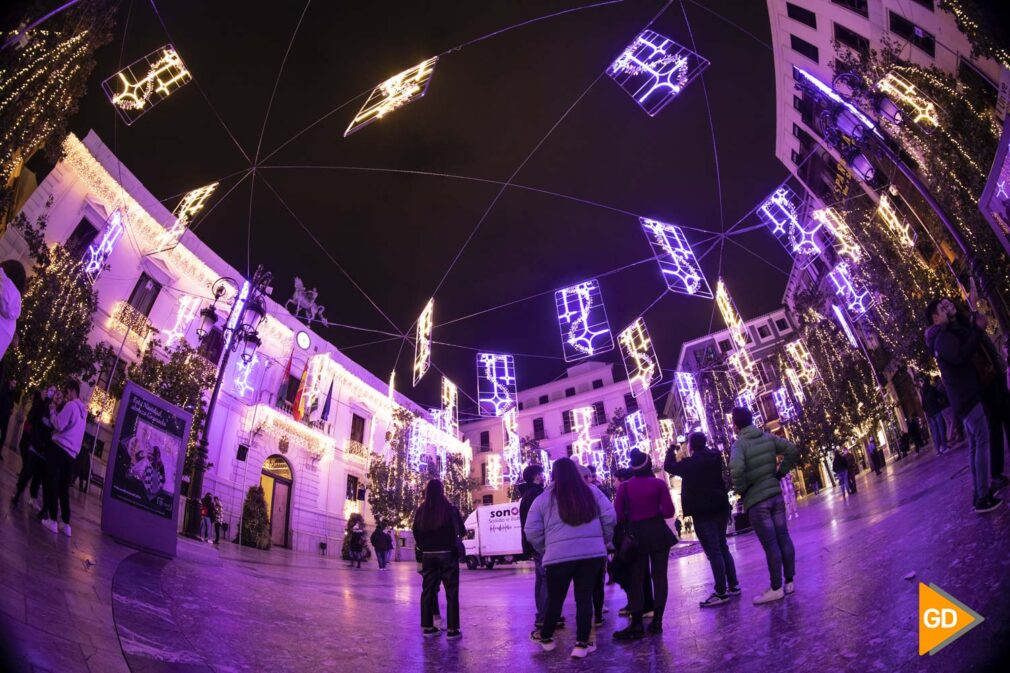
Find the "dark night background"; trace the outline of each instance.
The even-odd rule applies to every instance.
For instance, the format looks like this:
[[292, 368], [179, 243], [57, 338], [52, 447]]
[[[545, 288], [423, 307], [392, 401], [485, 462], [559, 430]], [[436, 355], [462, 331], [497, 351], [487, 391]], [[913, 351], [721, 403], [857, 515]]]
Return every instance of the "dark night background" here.
[[[157, 2], [169, 36], [148, 1], [123, 2], [113, 43], [104, 48], [72, 128], [81, 137], [92, 128], [157, 197], [172, 209], [181, 193], [228, 175], [196, 226], [196, 233], [241, 272], [261, 262], [275, 273], [274, 298], [283, 303], [291, 294], [295, 274], [315, 288], [331, 322], [396, 332], [339, 271], [332, 256], [401, 330], [408, 330], [500, 186], [469, 180], [332, 168], [338, 166], [428, 171], [503, 182], [579, 96], [666, 3], [661, 1], [627, 0], [551, 18], [467, 46], [440, 59], [426, 97], [345, 139], [342, 133], [364, 99], [355, 100], [277, 151], [293, 135], [352, 97], [425, 58], [515, 23], [589, 2], [310, 3], [287, 57], [259, 152], [261, 167], [224, 198], [250, 165], [213, 113], [201, 89], [249, 157], [255, 157], [266, 110], [281, 62], [305, 2]], [[718, 233], [739, 220], [788, 174], [774, 155], [774, 80], [766, 4], [755, 0], [712, 3], [717, 12], [754, 34], [749, 36], [690, 0], [683, 3], [699, 53], [712, 62], [705, 75], [718, 149], [724, 212], [721, 219], [716, 173], [702, 81], [697, 80], [655, 118], [650, 118], [608, 76], [598, 80], [514, 178], [516, 183], [597, 202], [631, 214], [521, 189], [506, 190], [435, 295], [435, 340], [467, 347], [534, 355], [516, 357], [520, 388], [550, 381], [564, 371], [551, 291], [651, 255], [635, 214]], [[120, 122], [100, 89], [100, 79], [171, 41], [197, 79], [128, 128]], [[721, 270], [745, 319], [779, 306], [786, 276], [788, 257], [771, 235], [759, 230], [724, 244]], [[645, 315], [667, 380], [675, 366], [680, 343], [722, 325], [712, 301], [668, 294]], [[657, 267], [649, 262], [600, 280], [614, 334], [647, 308], [665, 288]], [[319, 331], [384, 380], [397, 358], [401, 339], [355, 347], [384, 337], [380, 334], [316, 326]], [[475, 384], [474, 350], [436, 344], [433, 363], [471, 395]], [[413, 345], [405, 343], [397, 369], [398, 387], [423, 405], [438, 405], [438, 371], [433, 369], [416, 391], [409, 389]], [[652, 28], [689, 47], [693, 44], [680, 0], [673, 1]], [[439, 323], [540, 292], [544, 296], [439, 328]], [[719, 269], [720, 245], [702, 263], [713, 289]], [[718, 240], [697, 230], [686, 232], [699, 254]], [[620, 363], [618, 351], [603, 356]]]

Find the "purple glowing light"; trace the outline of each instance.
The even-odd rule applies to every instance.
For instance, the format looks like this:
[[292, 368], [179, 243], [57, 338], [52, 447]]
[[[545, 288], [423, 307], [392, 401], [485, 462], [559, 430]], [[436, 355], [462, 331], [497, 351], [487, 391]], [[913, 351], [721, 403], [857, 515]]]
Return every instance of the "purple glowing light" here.
[[562, 345], [565, 361], [570, 362], [579, 360], [613, 350], [614, 344], [598, 280], [592, 279], [557, 291], [555, 295], [558, 322], [561, 332]]
[[650, 30], [644, 30], [608, 68], [608, 75], [651, 116], [655, 116], [710, 64], [697, 54], [660, 34]]
[[670, 291], [705, 298], [712, 298], [713, 294], [694, 253], [680, 227], [648, 218], [639, 218], [642, 228], [648, 239], [655, 255], [665, 282]]

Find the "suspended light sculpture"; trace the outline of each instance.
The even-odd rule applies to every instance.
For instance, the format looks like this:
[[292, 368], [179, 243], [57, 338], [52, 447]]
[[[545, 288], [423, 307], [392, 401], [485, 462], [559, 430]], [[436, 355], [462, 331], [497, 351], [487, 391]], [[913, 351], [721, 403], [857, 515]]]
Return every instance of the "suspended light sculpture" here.
[[690, 432], [700, 430], [708, 435], [709, 431], [704, 405], [693, 373], [684, 371], [676, 371], [675, 376], [675, 382], [687, 425], [685, 431]]
[[408, 444], [408, 465], [412, 471], [422, 474], [426, 472], [428, 467], [427, 458], [428, 448], [430, 440], [429, 435], [429, 424], [419, 417], [414, 419], [409, 431]]
[[492, 416], [499, 417], [508, 409], [517, 404], [517, 386], [513, 355], [480, 352], [477, 355], [478, 383], [477, 387], [479, 414], [483, 416]]
[[362, 107], [352, 120], [344, 134], [344, 138], [382, 118], [393, 111], [424, 96], [430, 83], [438, 56], [426, 60], [388, 79], [374, 88]]
[[416, 327], [415, 350], [413, 366], [413, 383], [415, 387], [430, 367], [431, 361], [433, 322], [433, 298], [427, 302], [418, 319]]
[[602, 297], [600, 286], [596, 278], [572, 286], [555, 291], [556, 313], [561, 334], [565, 362], [572, 362], [610, 351], [614, 348], [614, 344]]
[[650, 389], [652, 385], [660, 380], [662, 375], [655, 349], [643, 319], [640, 317], [619, 334], [618, 339], [621, 346], [624, 363], [632, 393], [635, 397]]
[[523, 468], [521, 459], [520, 442], [518, 424], [517, 407], [512, 407], [502, 415], [503, 449], [502, 455], [505, 479], [511, 484], [516, 484], [521, 481]]
[[458, 435], [459, 425], [459, 408], [458, 387], [450, 380], [443, 375], [441, 390], [441, 401], [448, 433], [455, 437]]
[[[891, 71], [884, 76], [876, 85], [877, 90], [894, 100], [913, 112], [913, 122], [924, 127], [935, 128], [939, 126], [938, 114], [935, 104], [916, 89], [918, 88], [897, 72]], [[901, 123], [899, 118], [896, 123]]]
[[842, 309], [837, 305], [833, 304], [832, 307], [834, 313], [842, 329], [851, 345], [855, 348], [860, 347], [854, 333]]
[[755, 391], [747, 389], [740, 391], [736, 398], [736, 406], [748, 409], [751, 413], [754, 426], [760, 428], [764, 427], [764, 418], [756, 398]]
[[186, 295], [180, 298], [178, 307], [173, 327], [165, 334], [165, 347], [168, 348], [174, 345], [178, 341], [185, 339], [186, 334], [190, 325], [195, 318], [201, 303], [201, 297]]
[[787, 367], [784, 372], [794, 397], [798, 403], [803, 404], [805, 401], [805, 396], [802, 383], [798, 374], [793, 368]]
[[847, 310], [854, 316], [858, 318], [865, 314], [872, 305], [872, 300], [869, 290], [858, 290], [853, 282], [848, 264], [841, 261], [828, 275], [835, 288], [836, 295], [845, 302]]
[[660, 440], [663, 450], [664, 450], [673, 444], [676, 440], [676, 433], [673, 419], [663, 418], [659, 420], [659, 427], [661, 436]]
[[881, 194], [878, 205], [877, 213], [885, 224], [887, 228], [903, 247], [914, 247], [915, 243], [915, 237], [910, 224], [906, 222], [897, 212], [893, 204], [887, 194]]
[[193, 222], [196, 216], [204, 207], [207, 201], [217, 188], [219, 183], [215, 182], [187, 192], [180, 201], [173, 212], [175, 219], [173, 226], [165, 230], [159, 238], [157, 245], [158, 250], [173, 246], [177, 244], [187, 229]]
[[607, 73], [624, 91], [630, 95], [647, 114], [653, 117], [675, 98], [709, 65], [708, 61], [694, 52], [651, 30], [644, 30], [635, 39], [609, 67]]
[[752, 358], [749, 351], [745, 349], [740, 349], [730, 354], [728, 361], [730, 366], [740, 379], [741, 383], [740, 389], [750, 391], [755, 393], [760, 388], [761, 384], [760, 375], [758, 374], [757, 365]]
[[790, 360], [793, 364], [800, 378], [804, 383], [809, 384], [813, 383], [817, 378], [819, 373], [813, 358], [803, 341], [797, 340], [784, 345], [786, 352]]
[[832, 208], [827, 207], [813, 211], [811, 217], [818, 221], [831, 233], [835, 240], [835, 248], [837, 253], [855, 263], [861, 260], [863, 253], [862, 249], [855, 240], [853, 233], [839, 213]]
[[125, 124], [130, 125], [177, 90], [191, 81], [192, 76], [173, 46], [169, 44], [132, 63], [102, 82], [102, 88]]
[[640, 222], [655, 255], [665, 282], [669, 290], [677, 293], [704, 298], [712, 298], [712, 292], [695, 255], [680, 227], [648, 218], [640, 218]]
[[600, 449], [600, 439], [591, 437], [591, 430], [593, 423], [595, 411], [592, 406], [571, 409], [572, 423], [576, 438], [572, 445], [572, 459], [580, 464], [588, 466], [597, 462], [597, 454], [603, 453]]
[[785, 387], [780, 387], [772, 391], [773, 400], [781, 423], [787, 423], [793, 420], [797, 417], [796, 411], [788, 392]]
[[721, 278], [717, 280], [716, 302], [724, 321], [729, 331], [734, 347], [738, 349], [745, 349], [748, 341], [746, 327], [739, 314], [724, 282]]
[[123, 211], [116, 209], [110, 216], [98, 242], [89, 245], [83, 261], [83, 270], [92, 283], [96, 281], [103, 270], [109, 257], [123, 234], [125, 226]]

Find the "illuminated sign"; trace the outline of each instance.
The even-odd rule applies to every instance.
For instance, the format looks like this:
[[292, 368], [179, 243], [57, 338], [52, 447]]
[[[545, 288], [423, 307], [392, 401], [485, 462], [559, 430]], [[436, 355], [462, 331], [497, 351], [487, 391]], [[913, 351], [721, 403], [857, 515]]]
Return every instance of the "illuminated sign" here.
[[595, 278], [555, 292], [555, 299], [565, 362], [572, 362], [612, 350], [614, 346], [613, 340], [599, 284]]
[[829, 277], [835, 288], [836, 295], [844, 301], [849, 312], [857, 318], [865, 314], [872, 304], [872, 299], [868, 290], [859, 291], [855, 286], [847, 263], [841, 262], [829, 273]]
[[375, 87], [344, 133], [346, 137], [383, 117], [393, 111], [424, 96], [430, 83], [434, 68], [438, 60], [437, 56], [427, 60], [388, 79]]
[[191, 74], [172, 45], [167, 45], [134, 62], [102, 82], [102, 88], [126, 125], [130, 125], [192, 79]]
[[692, 51], [651, 30], [645, 30], [627, 47], [608, 69], [608, 74], [624, 91], [630, 95], [647, 114], [653, 117], [675, 98], [709, 65], [708, 61]]
[[517, 403], [517, 386], [513, 355], [480, 352], [477, 355], [478, 383], [478, 399], [479, 415], [484, 416], [500, 416], [508, 409]]
[[108, 259], [123, 234], [125, 226], [123, 212], [117, 208], [108, 219], [106, 225], [98, 242], [89, 245], [83, 261], [83, 271], [93, 284], [105, 267]]
[[705, 298], [712, 298], [712, 292], [704, 276], [697, 259], [682, 230], [674, 225], [646, 218], [640, 218], [640, 222], [653, 250], [668, 289], [674, 292]]
[[662, 375], [657, 356], [646, 327], [644, 320], [640, 317], [619, 334], [618, 339], [621, 346], [624, 364], [633, 396], [637, 396], [650, 389], [652, 385], [660, 380]]
[[433, 325], [433, 297], [428, 302], [419, 317], [416, 326], [415, 350], [413, 368], [413, 385], [416, 386], [426, 372], [430, 369]]

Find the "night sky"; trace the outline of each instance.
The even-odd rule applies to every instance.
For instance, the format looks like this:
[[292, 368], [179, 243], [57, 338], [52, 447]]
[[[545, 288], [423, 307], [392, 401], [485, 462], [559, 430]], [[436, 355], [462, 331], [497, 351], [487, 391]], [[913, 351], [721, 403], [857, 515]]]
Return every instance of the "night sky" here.
[[[195, 232], [239, 270], [262, 263], [275, 273], [275, 300], [289, 298], [295, 274], [318, 291], [329, 321], [380, 331], [408, 330], [500, 187], [473, 179], [505, 181], [594, 80], [665, 4], [656, 0], [617, 2], [545, 20], [464, 47], [440, 59], [426, 97], [345, 139], [342, 133], [364, 99], [349, 100], [390, 76], [431, 56], [510, 25], [587, 2], [311, 2], [289, 52], [261, 143], [260, 132], [279, 68], [305, 2], [163, 1], [158, 4], [168, 35], [148, 2], [124, 2], [113, 43], [104, 48], [72, 129], [81, 136], [92, 128], [169, 209], [188, 190], [228, 175]], [[610, 207], [510, 187], [503, 193], [435, 295], [435, 339], [455, 345], [435, 345], [434, 364], [474, 396], [474, 348], [528, 354], [516, 358], [520, 388], [547, 382], [565, 371], [551, 291], [648, 257], [651, 251], [635, 217], [641, 215], [717, 233], [736, 222], [788, 174], [774, 155], [774, 80], [768, 21], [764, 2], [713, 3], [724, 16], [754, 34], [752, 38], [692, 2], [684, 2], [698, 52], [712, 62], [705, 75], [717, 143], [724, 207], [722, 218], [702, 80], [697, 80], [654, 119], [606, 76], [595, 83], [523, 167], [513, 182]], [[197, 79], [127, 128], [100, 91], [99, 80], [171, 40]], [[779, 306], [786, 276], [757, 256], [788, 269], [788, 257], [768, 232], [756, 231], [725, 243], [721, 270], [745, 319]], [[672, 374], [681, 341], [709, 332], [714, 302], [671, 294], [654, 304], [645, 316], [667, 378]], [[654, 263], [601, 278], [606, 307], [615, 334], [654, 302], [665, 287]], [[319, 331], [384, 380], [397, 358], [401, 339], [369, 345], [383, 334], [319, 327]], [[407, 342], [398, 360], [398, 387], [423, 405], [438, 405], [438, 371], [433, 369], [417, 389], [408, 389], [413, 346]], [[678, 0], [655, 21], [652, 28], [687, 46], [693, 44]], [[246, 154], [262, 165], [225, 197], [250, 165], [216, 117], [202, 90]], [[448, 325], [439, 323], [541, 292], [543, 296]], [[702, 264], [714, 289], [720, 258], [718, 245]], [[710, 234], [686, 232], [699, 253], [709, 247]], [[376, 302], [389, 322], [355, 289], [330, 257]], [[459, 178], [360, 170], [364, 168], [448, 173]], [[292, 136], [345, 102], [336, 112], [281, 148]], [[617, 351], [603, 357], [621, 362]], [[463, 398], [464, 414], [474, 407]]]

